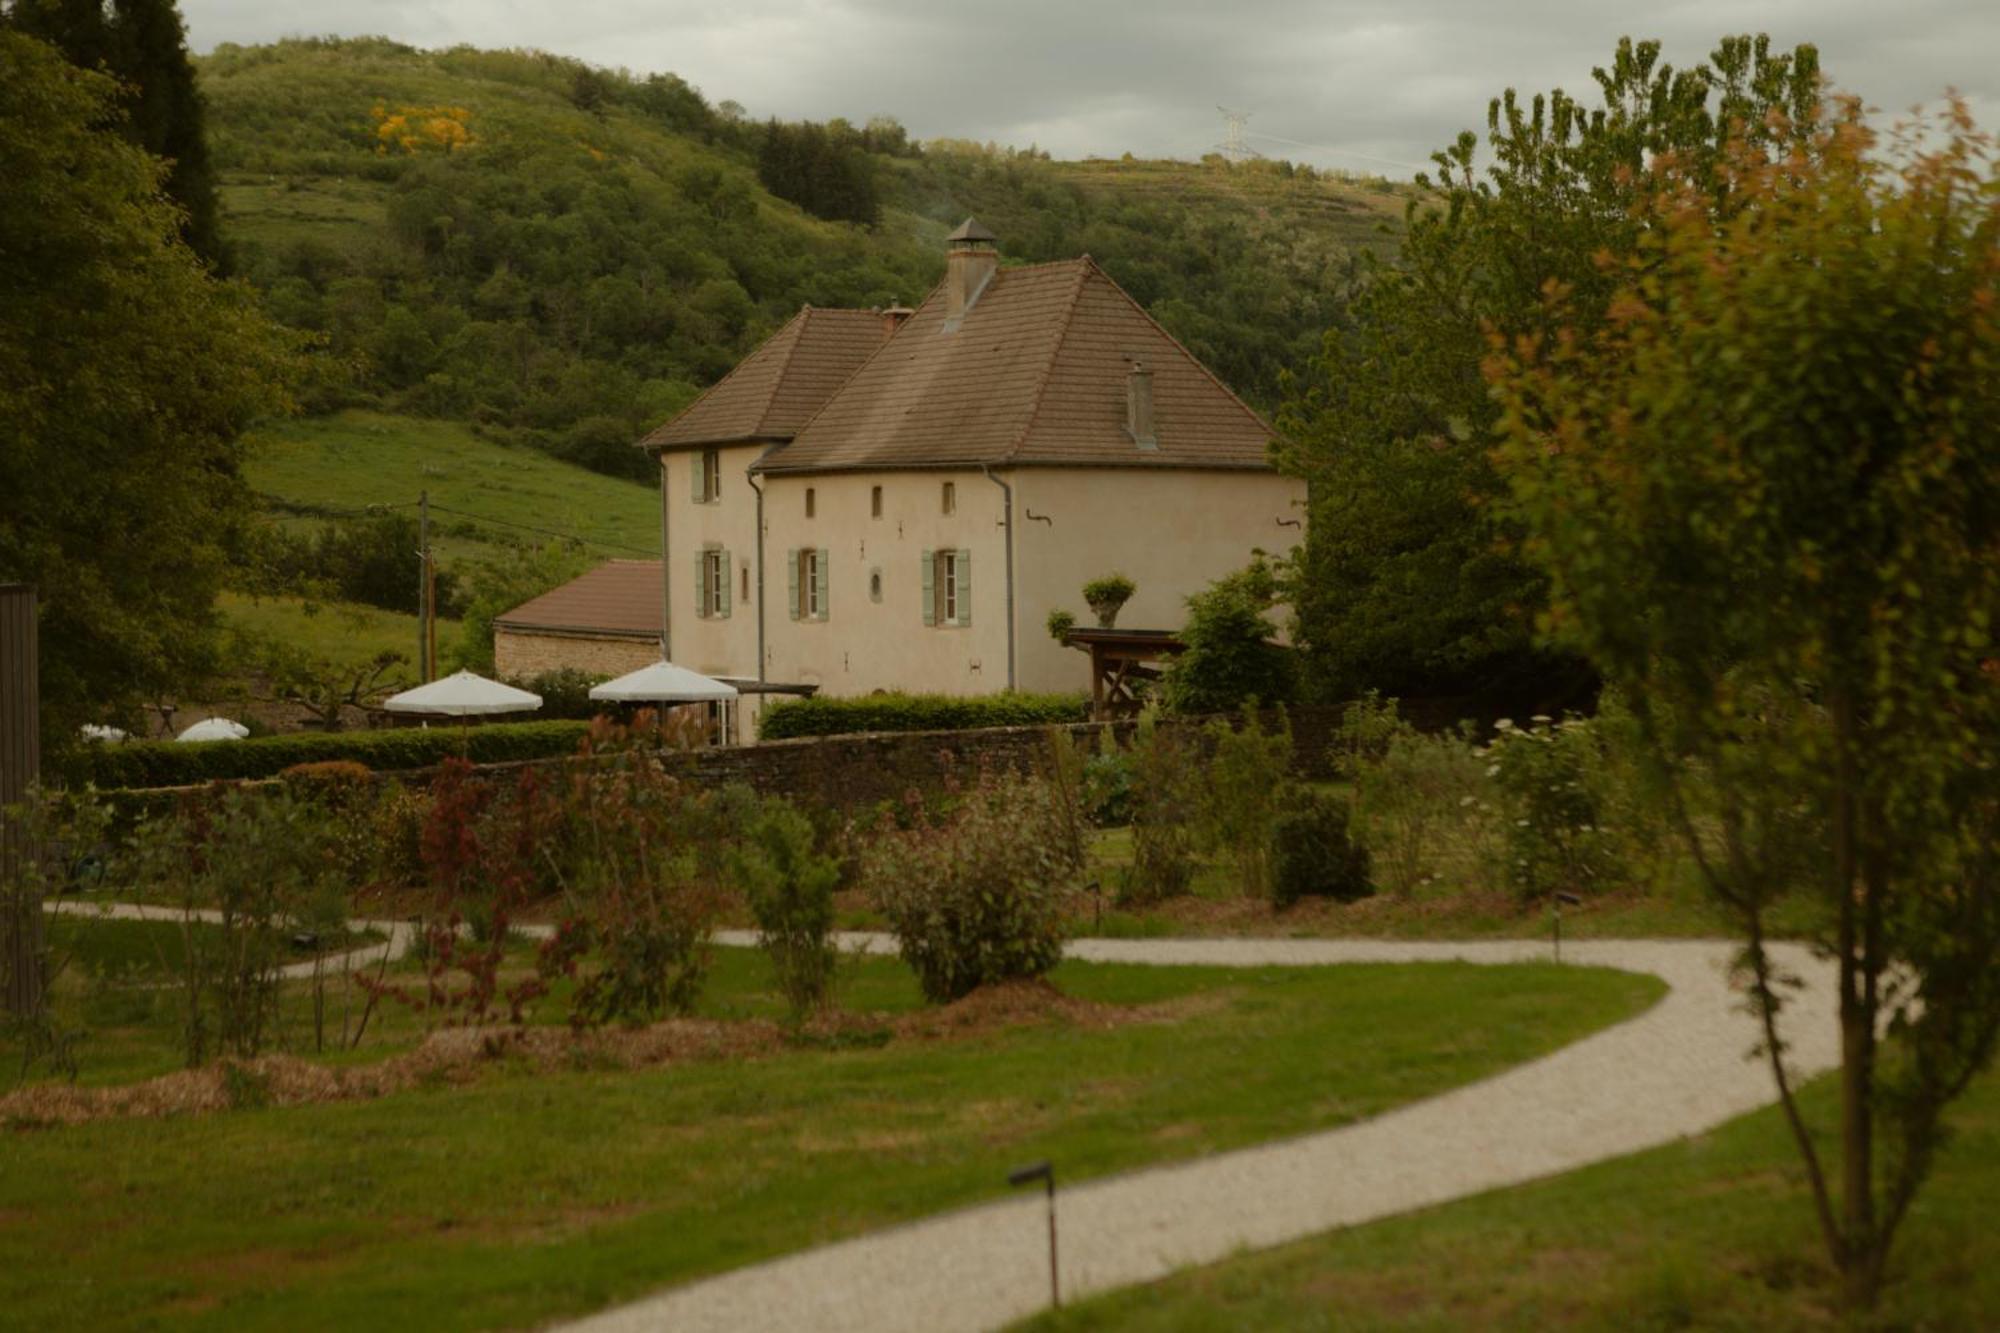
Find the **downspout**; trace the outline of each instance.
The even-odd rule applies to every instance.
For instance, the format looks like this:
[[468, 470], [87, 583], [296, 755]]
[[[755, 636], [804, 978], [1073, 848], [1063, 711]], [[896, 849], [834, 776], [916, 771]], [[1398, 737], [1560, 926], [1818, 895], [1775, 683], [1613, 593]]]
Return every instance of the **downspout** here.
[[1012, 692], [1016, 687], [1016, 640], [1013, 499], [1011, 485], [993, 475], [986, 464], [980, 464], [981, 470], [986, 479], [1003, 490], [1003, 524], [1005, 531], [1007, 656], [1007, 689]]
[[651, 457], [660, 465], [660, 661], [667, 662], [674, 660], [668, 631], [674, 622], [674, 570], [666, 554], [666, 451], [662, 449]]
[[757, 678], [760, 683], [766, 682], [764, 523], [763, 511], [764, 493], [752, 474], [746, 472], [746, 481], [756, 495], [756, 532], [755, 537], [757, 652]]

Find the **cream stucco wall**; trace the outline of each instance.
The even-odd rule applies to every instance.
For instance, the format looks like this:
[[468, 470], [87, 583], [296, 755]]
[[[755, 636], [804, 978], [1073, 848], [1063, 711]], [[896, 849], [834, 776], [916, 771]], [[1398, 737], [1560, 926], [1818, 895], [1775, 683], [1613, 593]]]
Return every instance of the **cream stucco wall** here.
[[[705, 674], [756, 678], [756, 624], [757, 590], [756, 537], [756, 495], [748, 483], [748, 468], [766, 450], [764, 445], [741, 445], [720, 449], [722, 480], [718, 500], [697, 503], [693, 484], [693, 454], [683, 451], [662, 454], [663, 504], [667, 507], [668, 551], [666, 566], [670, 601], [669, 641], [672, 661]], [[729, 616], [697, 616], [697, 555], [712, 543], [729, 553], [732, 583]], [[773, 590], [766, 590], [782, 603], [783, 583]]]
[[[884, 689], [971, 695], [996, 692], [1007, 688], [1003, 492], [976, 471], [915, 471], [766, 477], [767, 677], [774, 681], [815, 684], [827, 695], [858, 695]], [[923, 623], [922, 552], [948, 549], [971, 552], [971, 621], [963, 626], [927, 626]], [[789, 612], [788, 552], [819, 548], [828, 552], [828, 615], [823, 621], [791, 620]], [[948, 481], [955, 487], [955, 513], [942, 513], [942, 487]], [[883, 514], [873, 518], [871, 491], [883, 488]], [[870, 577], [879, 571], [882, 583], [880, 601], [871, 599]], [[815, 496], [813, 518], [804, 515], [807, 489]]]
[[[913, 471], [766, 477], [767, 679], [818, 685], [828, 695], [862, 695], [878, 689], [963, 694], [993, 693], [1008, 686], [1007, 591], [1003, 492], [978, 471]], [[1188, 596], [1247, 563], [1256, 549], [1281, 554], [1301, 540], [1303, 530], [1279, 520], [1304, 520], [1304, 483], [1267, 472], [1031, 468], [995, 473], [1014, 488], [1016, 686], [1029, 691], [1081, 691], [1089, 687], [1084, 657], [1049, 640], [1043, 625], [1050, 610], [1064, 606], [1089, 623], [1079, 590], [1088, 579], [1119, 570], [1139, 584], [1118, 622], [1127, 628], [1179, 628]], [[972, 620], [969, 626], [925, 626], [922, 614], [922, 553], [945, 549], [970, 551], [972, 560]], [[828, 551], [828, 615], [824, 621], [791, 620], [786, 560], [806, 547]], [[941, 486], [955, 485], [956, 512], [942, 513]], [[871, 490], [883, 487], [883, 517], [872, 516]], [[881, 601], [870, 599], [870, 578], [881, 573]], [[806, 489], [813, 490], [813, 517], [805, 516]]]
[[1057, 645], [1046, 633], [1045, 620], [1051, 609], [1068, 608], [1084, 626], [1096, 623], [1079, 592], [1085, 581], [1117, 571], [1132, 579], [1138, 589], [1117, 618], [1120, 628], [1177, 630], [1185, 621], [1185, 598], [1248, 563], [1255, 549], [1281, 554], [1303, 540], [1303, 527], [1284, 526], [1279, 520], [1305, 521], [1303, 481], [1266, 472], [1035, 468], [1009, 474], [1016, 491], [1016, 593], [1018, 688], [1029, 691], [1084, 690], [1089, 686], [1087, 662], [1082, 652]]

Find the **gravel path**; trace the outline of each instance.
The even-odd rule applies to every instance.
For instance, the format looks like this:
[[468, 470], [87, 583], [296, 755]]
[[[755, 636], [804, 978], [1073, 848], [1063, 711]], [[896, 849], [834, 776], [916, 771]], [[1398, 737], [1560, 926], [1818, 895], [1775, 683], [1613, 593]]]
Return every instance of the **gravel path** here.
[[[1600, 942], [1566, 945], [1565, 960], [1658, 975], [1671, 990], [1645, 1014], [1505, 1073], [1351, 1126], [1062, 1189], [1058, 1202], [1061, 1276], [1065, 1299], [1157, 1279], [1177, 1269], [1572, 1169], [1696, 1133], [1774, 1100], [1769, 1068], [1747, 1055], [1758, 1033], [1726, 979], [1731, 946], [1711, 942]], [[1042, 1309], [1048, 1297], [1046, 1222], [1041, 1196], [1025, 1194], [699, 1280], [568, 1326], [572, 1333], [711, 1333], [809, 1328], [833, 1333], [944, 1333], [995, 1328]], [[1535, 942], [1419, 943], [1231, 939], [1076, 941], [1067, 956], [1088, 961], [1174, 965], [1289, 965], [1455, 960], [1491, 964], [1547, 959], [1548, 948]], [[1802, 948], [1774, 951], [1809, 984], [1788, 1014], [1791, 1063], [1804, 1075], [1831, 1067], [1839, 1056], [1829, 976]]]
[[[389, 962], [406, 955], [416, 935], [411, 923], [383, 920], [354, 920], [347, 923], [348, 930], [372, 930], [384, 936], [380, 942], [363, 945], [344, 953], [329, 953], [320, 965], [330, 977], [339, 971], [344, 956], [354, 971], [380, 963], [385, 953]], [[185, 914], [181, 909], [124, 903], [95, 902], [71, 899], [44, 901], [44, 911], [51, 914], [123, 920], [180, 921]], [[312, 979], [316, 965], [312, 959], [280, 968], [280, 976], [286, 979]], [[192, 912], [194, 920], [219, 925], [222, 913], [209, 909], [197, 909]]]
[[[1065, 1300], [1163, 1277], [1184, 1267], [1562, 1172], [1697, 1133], [1774, 1100], [1768, 1066], [1749, 1052], [1760, 1034], [1727, 977], [1734, 946], [1714, 941], [1576, 941], [1563, 950], [1566, 961], [1657, 975], [1670, 989], [1645, 1013], [1527, 1064], [1355, 1125], [1063, 1188], [1058, 1203], [1062, 1287]], [[996, 1328], [1044, 1308], [1048, 1291], [1046, 1219], [1040, 1194], [1025, 1193], [703, 1279], [569, 1325], [573, 1333], [753, 1333], [807, 1327], [829, 1333], [945, 1333]], [[1410, 942], [1273, 939], [1090, 939], [1071, 942], [1065, 956], [1082, 961], [1171, 966], [1297, 966], [1444, 961], [1501, 964], [1548, 959], [1548, 945], [1536, 941]], [[1785, 1018], [1789, 1063], [1804, 1078], [1836, 1065], [1838, 1044], [1831, 970], [1799, 946], [1779, 945], [1773, 956], [1804, 982]], [[356, 961], [401, 956], [412, 941], [407, 922], [350, 922], [385, 932], [386, 942], [358, 951]], [[127, 918], [178, 919], [171, 910], [64, 902], [50, 910]], [[894, 952], [886, 935], [846, 933], [840, 941], [850, 951]], [[731, 947], [755, 944], [752, 932], [725, 931], [716, 940]]]

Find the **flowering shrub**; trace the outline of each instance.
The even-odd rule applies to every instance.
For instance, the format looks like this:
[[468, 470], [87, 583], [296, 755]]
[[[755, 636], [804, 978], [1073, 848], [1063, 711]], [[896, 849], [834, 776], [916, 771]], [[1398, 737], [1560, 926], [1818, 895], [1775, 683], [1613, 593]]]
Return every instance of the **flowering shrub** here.
[[1133, 780], [1131, 762], [1118, 747], [1110, 730], [1099, 732], [1099, 750], [1084, 761], [1081, 797], [1088, 818], [1098, 827], [1118, 827], [1130, 823]]
[[1276, 728], [1266, 733], [1254, 703], [1245, 703], [1239, 726], [1218, 718], [1207, 725], [1211, 753], [1206, 772], [1206, 800], [1202, 816], [1204, 841], [1227, 852], [1236, 863], [1241, 889], [1246, 896], [1260, 898], [1270, 895], [1270, 856], [1273, 827], [1281, 811], [1293, 797], [1291, 766], [1293, 743], [1288, 719], [1280, 708]]
[[1346, 806], [1314, 795], [1279, 814], [1270, 829], [1273, 905], [1282, 908], [1305, 896], [1328, 896], [1344, 903], [1372, 895], [1369, 852], [1350, 838]]
[[1570, 717], [1559, 724], [1538, 715], [1526, 729], [1501, 719], [1494, 742], [1487, 748], [1488, 774], [1495, 780], [1503, 822], [1507, 879], [1517, 897], [1526, 900], [1561, 891], [1588, 893], [1602, 888], [1620, 872], [1616, 843], [1602, 821], [1600, 794], [1588, 780], [1598, 759], [1590, 723]]
[[812, 822], [785, 801], [771, 801], [748, 827], [747, 847], [736, 855], [735, 871], [760, 930], [760, 942], [772, 962], [778, 984], [796, 1018], [803, 1018], [827, 1006], [838, 956], [831, 936], [834, 919], [833, 893], [841, 874], [834, 858], [816, 852]]
[[341, 882], [363, 883], [374, 877], [379, 863], [371, 817], [378, 798], [373, 774], [365, 765], [344, 759], [294, 765], [279, 775], [289, 789], [325, 817], [328, 844], [327, 851]]
[[[219, 785], [184, 797], [177, 811], [145, 821], [135, 833], [127, 866], [141, 882], [183, 910], [186, 923], [181, 983], [184, 1012], [184, 1050], [191, 1067], [207, 1059], [212, 1039], [230, 1053], [247, 1058], [260, 1052], [276, 1019], [281, 970], [288, 958], [289, 940], [336, 880], [325, 815], [287, 789], [257, 794]], [[193, 911], [200, 906], [220, 911], [219, 931], [194, 931]]]
[[937, 818], [913, 798], [910, 830], [884, 836], [864, 858], [864, 881], [898, 939], [901, 955], [915, 972], [926, 999], [942, 1003], [964, 996], [985, 983], [1044, 974], [1060, 957], [1062, 898], [1070, 877], [1047, 836], [1050, 797], [1043, 781], [980, 775], [951, 815]]
[[1071, 870], [1081, 870], [1086, 861], [1090, 816], [1086, 790], [1086, 758], [1067, 727], [1053, 726], [1047, 729], [1048, 748], [1047, 779], [1050, 796], [1050, 837], [1057, 853]]
[[415, 884], [423, 879], [425, 872], [422, 842], [431, 807], [430, 797], [425, 791], [392, 782], [379, 792], [367, 820], [368, 837], [373, 851], [372, 877], [379, 882], [400, 886]]
[[1150, 904], [1188, 891], [1197, 867], [1195, 844], [1202, 797], [1200, 769], [1192, 744], [1177, 730], [1159, 728], [1157, 714], [1150, 709], [1139, 719], [1128, 754], [1132, 769], [1131, 825], [1133, 858], [1117, 894], [1120, 903], [1130, 905]]
[[709, 940], [722, 903], [718, 882], [703, 876], [688, 828], [701, 817], [702, 803], [661, 763], [661, 744], [692, 744], [684, 721], [665, 722], [643, 712], [629, 728], [600, 718], [586, 748], [597, 760], [571, 768], [562, 797], [567, 846], [562, 859], [562, 883], [576, 949], [592, 949], [594, 967], [577, 969], [573, 1021], [640, 1020], [693, 1009], [710, 966]]
[[1497, 808], [1482, 758], [1467, 735], [1427, 735], [1397, 716], [1394, 703], [1371, 695], [1348, 709], [1335, 749], [1342, 770], [1352, 781], [1352, 829], [1369, 851], [1378, 883], [1399, 895], [1407, 897], [1445, 877], [1482, 873], [1484, 858], [1477, 854], [1488, 843]]

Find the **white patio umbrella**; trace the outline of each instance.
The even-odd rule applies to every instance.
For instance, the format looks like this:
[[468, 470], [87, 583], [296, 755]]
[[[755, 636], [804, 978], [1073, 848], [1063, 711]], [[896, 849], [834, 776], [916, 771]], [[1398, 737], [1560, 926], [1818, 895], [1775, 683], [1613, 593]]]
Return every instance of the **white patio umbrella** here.
[[737, 698], [739, 693], [735, 687], [664, 660], [593, 687], [589, 693], [591, 699], [603, 702], [675, 704], [680, 703], [719, 703]]
[[593, 687], [589, 692], [590, 699], [608, 702], [710, 702], [737, 698], [739, 693], [735, 687], [664, 660]]
[[462, 755], [467, 751], [466, 719], [470, 717], [536, 710], [543, 704], [539, 695], [494, 681], [464, 669], [452, 675], [390, 696], [381, 704], [386, 710], [400, 713], [457, 717], [460, 722]]
[[462, 670], [452, 675], [393, 695], [383, 701], [382, 707], [391, 712], [456, 717], [460, 718], [536, 710], [543, 704], [539, 695], [484, 678], [468, 670]]
[[199, 742], [243, 739], [250, 735], [248, 727], [229, 719], [218, 717], [212, 717], [189, 726], [175, 737], [178, 742]]

